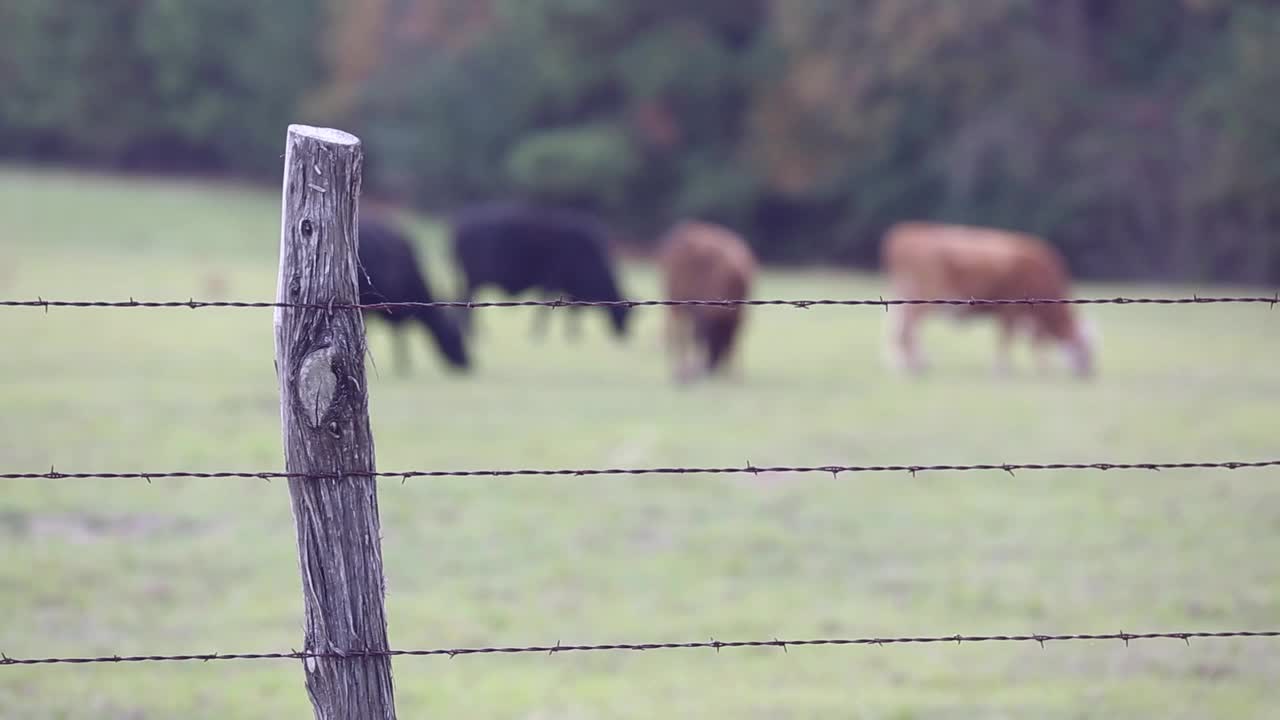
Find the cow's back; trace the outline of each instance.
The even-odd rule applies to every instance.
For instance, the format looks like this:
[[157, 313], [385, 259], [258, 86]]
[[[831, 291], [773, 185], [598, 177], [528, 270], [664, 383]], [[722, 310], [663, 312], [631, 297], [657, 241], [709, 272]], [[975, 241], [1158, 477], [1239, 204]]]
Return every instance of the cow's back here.
[[495, 284], [511, 295], [537, 288], [552, 291], [569, 289], [582, 276], [611, 272], [603, 253], [604, 229], [590, 217], [559, 208], [549, 208], [515, 202], [493, 202], [465, 209], [454, 218], [453, 247], [455, 256], [472, 286]]
[[896, 289], [915, 297], [927, 299], [946, 298], [1010, 299], [1030, 297], [1045, 298], [1061, 298], [1067, 295], [1069, 283], [1065, 264], [1059, 252], [1046, 242], [1032, 235], [996, 229], [922, 222], [909, 222], [896, 225], [887, 232], [882, 247], [882, 263]]
[[736, 234], [723, 227], [698, 221], [684, 221], [671, 228], [662, 239], [659, 262], [662, 269], [668, 298], [676, 300], [740, 300], [747, 296], [756, 267], [754, 255], [745, 241]]
[[516, 203], [491, 203], [466, 208], [455, 216], [453, 224], [453, 252], [472, 287], [493, 284], [512, 294], [518, 294], [538, 285], [539, 279], [545, 277], [551, 256], [546, 247], [549, 243], [546, 231], [530, 221], [530, 209]]
[[[673, 300], [744, 300], [748, 298], [756, 266], [754, 255], [745, 241], [735, 233], [721, 226], [698, 221], [684, 221], [672, 227], [663, 237], [659, 256], [667, 298]], [[713, 371], [722, 366], [733, 346], [744, 316], [744, 307], [740, 305], [722, 306], [694, 306], [672, 306], [669, 316], [674, 324], [690, 323], [705, 345], [707, 369]]]

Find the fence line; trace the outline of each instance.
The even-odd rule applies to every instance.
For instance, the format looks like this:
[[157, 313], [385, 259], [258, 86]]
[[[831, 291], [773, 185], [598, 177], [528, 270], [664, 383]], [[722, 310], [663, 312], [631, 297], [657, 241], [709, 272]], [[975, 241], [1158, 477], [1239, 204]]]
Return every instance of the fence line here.
[[869, 306], [887, 309], [892, 306], [911, 305], [980, 306], [1027, 305], [1178, 305], [1201, 304], [1265, 304], [1272, 308], [1280, 302], [1280, 293], [1270, 296], [1058, 298], [983, 299], [979, 298], [949, 298], [887, 299], [883, 298], [790, 300], [784, 299], [704, 300], [635, 300], [593, 301], [564, 299], [544, 300], [399, 302], [371, 303], [301, 303], [258, 301], [209, 301], [195, 300], [141, 301], [132, 299], [117, 301], [95, 300], [47, 300], [39, 297], [33, 300], [0, 299], [0, 307], [69, 308], [288, 308], [322, 310], [383, 310], [437, 307], [470, 309], [526, 307], [624, 307], [628, 308], [665, 306], [788, 306], [800, 309], [823, 306]]
[[827, 465], [805, 466], [757, 466], [749, 463], [742, 466], [710, 467], [589, 468], [442, 470], [425, 470], [354, 472], [342, 474], [269, 471], [246, 471], [62, 472], [52, 468], [46, 472], [0, 472], [0, 479], [140, 479], [145, 480], [189, 478], [214, 479], [274, 479], [329, 480], [352, 477], [400, 478], [403, 482], [413, 478], [447, 477], [582, 476], [622, 475], [758, 474], [777, 473], [820, 473], [833, 475], [864, 473], [907, 473], [913, 476], [923, 472], [1001, 471], [1014, 475], [1015, 471], [1090, 470], [1103, 471], [1213, 469], [1235, 470], [1274, 467], [1280, 466], [1280, 459], [1253, 461], [1207, 461], [1134, 463], [1112, 462], [1074, 463], [1010, 463], [910, 465]]
[[[390, 672], [392, 657], [628, 651], [763, 648], [787, 651], [792, 647], [991, 643], [1094, 641], [1180, 640], [1189, 646], [1192, 638], [1280, 638], [1280, 629], [1130, 633], [913, 636], [631, 643], [392, 649], [387, 640], [376, 478], [557, 476], [812, 473], [823, 474], [954, 471], [1089, 470], [1242, 469], [1280, 466], [1280, 460], [1131, 463], [1111, 462], [773, 466], [615, 468], [375, 471], [369, 430], [362, 359], [363, 326], [358, 316], [335, 315], [333, 311], [385, 311], [421, 308], [732, 306], [784, 306], [800, 309], [822, 306], [894, 306], [1119, 305], [1280, 304], [1280, 291], [1270, 296], [1060, 298], [796, 299], [583, 301], [570, 299], [360, 303], [349, 269], [358, 261], [348, 236], [355, 217], [362, 157], [358, 139], [339, 131], [290, 125], [287, 149], [279, 279], [276, 302], [188, 300], [183, 301], [0, 299], [0, 308], [165, 308], [245, 308], [298, 309], [307, 313], [275, 313], [276, 365], [280, 383], [287, 472], [88, 472], [0, 473], [0, 479], [125, 479], [202, 478], [290, 479], [304, 599], [304, 649], [279, 652], [121, 655], [16, 658], [0, 653], [0, 667], [267, 659], [306, 660], [306, 689], [317, 718], [395, 718]], [[346, 479], [334, 491], [304, 481]], [[315, 472], [343, 466], [342, 472]]]
[[206, 653], [202, 654], [15, 658], [0, 654], [0, 666], [60, 664], [82, 664], [286, 659], [326, 659], [419, 656], [449, 656], [508, 654], [554, 654], [572, 652], [633, 651], [685, 649], [710, 649], [775, 648], [786, 652], [790, 647], [927, 644], [956, 644], [994, 642], [1034, 642], [1043, 646], [1049, 642], [1092, 641], [1123, 641], [1127, 647], [1131, 641], [1161, 639], [1183, 640], [1189, 647], [1191, 639], [1258, 638], [1280, 638], [1280, 631], [1242, 631], [1207, 631], [1087, 634], [960, 635], [938, 636], [832, 638], [788, 640], [774, 639], [766, 640], [720, 641], [713, 638], [707, 641], [565, 645], [473, 647], [399, 650], [351, 650], [320, 652], [297, 651], [253, 653]]

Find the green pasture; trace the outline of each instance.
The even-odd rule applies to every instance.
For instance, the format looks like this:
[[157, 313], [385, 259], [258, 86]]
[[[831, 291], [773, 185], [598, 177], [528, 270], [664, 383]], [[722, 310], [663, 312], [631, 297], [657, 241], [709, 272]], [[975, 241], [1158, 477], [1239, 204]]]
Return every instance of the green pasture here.
[[[1280, 472], [1217, 471], [711, 476], [395, 480], [380, 485], [391, 643], [400, 648], [906, 635], [1256, 629], [1280, 628]], [[532, 309], [481, 309], [473, 376], [448, 374], [422, 335], [413, 337], [413, 374], [398, 377], [385, 328], [371, 323], [370, 407], [380, 470], [604, 466], [1244, 460], [1280, 457], [1280, 313], [1265, 306], [1092, 307], [1103, 337], [1097, 381], [1035, 376], [1025, 351], [1011, 380], [991, 376], [992, 328], [932, 322], [925, 335], [936, 372], [916, 382], [881, 367], [882, 310], [871, 308], [752, 308], [738, 378], [681, 389], [670, 384], [660, 342], [661, 310], [638, 309], [632, 337], [615, 343], [602, 317], [587, 317], [580, 342], [566, 341], [562, 317], [542, 342], [531, 337]], [[400, 718], [1269, 718], [1280, 704], [1280, 642], [1266, 639], [1090, 643], [894, 646], [396, 659], [394, 669]], [[286, 483], [230, 480], [0, 480], [0, 651], [12, 657], [287, 650], [301, 644], [301, 596]], [[0, 309], [0, 471], [273, 470], [282, 468], [271, 310]], [[274, 299], [279, 191], [8, 168], [0, 172], [0, 297], [75, 299]], [[300, 664], [286, 660], [178, 664], [0, 667], [0, 718], [101, 719], [310, 717]], [[829, 271], [764, 273], [757, 297], [872, 297], [888, 292], [878, 276]], [[438, 291], [451, 295], [454, 281], [435, 226], [415, 220]], [[1083, 295], [1233, 293], [1250, 288], [1083, 286]], [[626, 265], [622, 280], [631, 298], [657, 295], [651, 267]]]

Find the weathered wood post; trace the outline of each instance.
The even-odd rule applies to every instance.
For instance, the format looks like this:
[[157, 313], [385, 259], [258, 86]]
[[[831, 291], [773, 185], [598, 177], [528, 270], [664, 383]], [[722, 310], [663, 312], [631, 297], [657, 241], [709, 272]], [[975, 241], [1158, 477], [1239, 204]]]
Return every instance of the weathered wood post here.
[[[364, 366], [365, 330], [360, 312], [330, 306], [357, 303], [357, 204], [361, 185], [362, 151], [358, 138], [337, 130], [294, 125], [288, 128], [283, 189], [282, 222], [277, 302], [315, 305], [307, 308], [278, 307], [274, 314], [276, 366], [279, 383], [286, 472], [328, 477], [289, 479], [297, 536], [305, 613], [303, 650], [313, 652], [383, 651], [388, 648], [384, 603], [384, 580], [376, 487], [374, 450], [368, 416]], [[358, 655], [344, 658], [307, 658], [304, 663], [307, 690], [318, 720], [395, 719], [390, 657]]]

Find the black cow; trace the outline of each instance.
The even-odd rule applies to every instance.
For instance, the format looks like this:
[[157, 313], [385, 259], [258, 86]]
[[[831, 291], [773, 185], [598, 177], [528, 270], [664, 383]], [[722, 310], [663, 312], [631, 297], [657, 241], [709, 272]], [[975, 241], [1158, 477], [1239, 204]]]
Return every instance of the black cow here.
[[[453, 218], [453, 252], [465, 278], [464, 301], [472, 301], [478, 290], [492, 285], [511, 296], [535, 289], [545, 298], [598, 302], [622, 300], [607, 245], [608, 231], [597, 219], [575, 211], [516, 202], [495, 202], [465, 208]], [[605, 305], [616, 337], [624, 337], [629, 307]], [[544, 308], [535, 318], [533, 331], [537, 335], [544, 335], [550, 308]], [[577, 306], [570, 306], [570, 336], [577, 335]], [[474, 318], [466, 317], [464, 321], [468, 329], [474, 326]]]
[[[361, 304], [393, 302], [434, 302], [425, 278], [418, 265], [415, 251], [409, 237], [401, 228], [384, 218], [361, 218], [359, 225], [359, 257], [361, 268], [357, 271]], [[388, 322], [393, 334], [398, 368], [402, 375], [408, 370], [408, 353], [401, 332], [404, 321], [417, 320], [426, 327], [451, 369], [457, 371], [469, 369], [470, 363], [462, 333], [452, 318], [439, 307], [415, 307], [365, 310], [365, 318], [375, 315]]]

